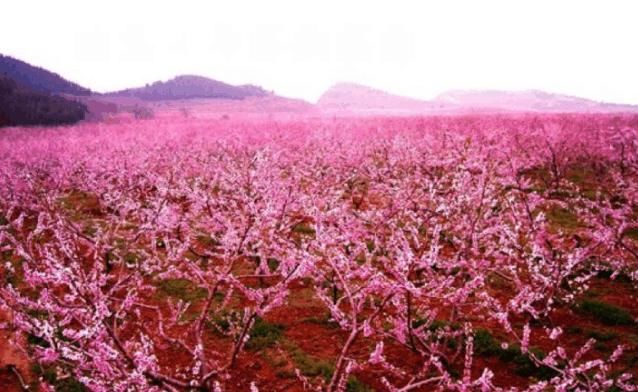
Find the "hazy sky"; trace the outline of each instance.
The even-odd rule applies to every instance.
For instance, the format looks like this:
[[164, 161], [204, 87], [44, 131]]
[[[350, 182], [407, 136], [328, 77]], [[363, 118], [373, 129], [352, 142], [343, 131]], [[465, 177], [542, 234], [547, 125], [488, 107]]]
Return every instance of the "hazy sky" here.
[[352, 81], [419, 98], [430, 98], [448, 89], [540, 89], [577, 95], [603, 100], [638, 104], [638, 1], [564, 1], [558, 0], [508, 1], [400, 1], [305, 1], [301, 0], [151, 1], [127, 0], [94, 1], [84, 0], [4, 0], [1, 7], [0, 51], [52, 70], [93, 90], [104, 91], [136, 86], [181, 74], [199, 74], [235, 84], [256, 83], [281, 95], [316, 100], [325, 89], [338, 81]]

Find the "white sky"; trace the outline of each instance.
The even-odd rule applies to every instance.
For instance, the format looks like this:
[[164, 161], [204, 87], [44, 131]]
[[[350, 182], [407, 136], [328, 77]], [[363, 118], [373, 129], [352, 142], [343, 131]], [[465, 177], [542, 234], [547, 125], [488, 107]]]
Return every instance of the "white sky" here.
[[356, 82], [404, 95], [428, 99], [448, 89], [539, 89], [576, 95], [607, 101], [638, 104], [638, 2], [614, 0], [589, 1], [547, 0], [524, 1], [512, 0], [369, 1], [237, 0], [216, 1], [64, 0], [2, 0], [0, 7], [0, 52], [49, 69], [96, 91], [123, 89], [185, 73], [198, 74], [235, 84], [255, 83], [282, 95], [315, 101], [326, 88], [338, 81]]

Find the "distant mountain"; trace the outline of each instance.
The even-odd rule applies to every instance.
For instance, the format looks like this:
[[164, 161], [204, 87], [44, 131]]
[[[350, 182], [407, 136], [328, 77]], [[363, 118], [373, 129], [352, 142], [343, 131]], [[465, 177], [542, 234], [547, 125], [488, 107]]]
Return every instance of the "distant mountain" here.
[[25, 62], [9, 56], [0, 55], [0, 76], [5, 76], [13, 80], [23, 87], [36, 92], [55, 94], [65, 94], [81, 96], [87, 96], [91, 94], [90, 90], [67, 80], [57, 74], [36, 66], [31, 65]]
[[284, 116], [321, 115], [314, 105], [303, 100], [287, 98], [273, 95], [262, 97], [248, 97], [242, 100], [230, 99], [224, 99], [202, 98], [186, 100], [143, 102], [154, 110], [159, 116], [174, 114], [197, 118], [209, 118], [234, 117], [238, 115], [259, 117], [278, 116]]
[[391, 94], [384, 91], [361, 85], [352, 83], [340, 83], [333, 86], [324, 93], [317, 102], [317, 106], [323, 111], [332, 112], [340, 112], [338, 111], [368, 114], [405, 114], [436, 111], [445, 111], [452, 108], [453, 106], [441, 101], [441, 103], [424, 101]]
[[243, 99], [247, 97], [262, 96], [271, 95], [259, 86], [245, 85], [236, 86], [215, 80], [199, 76], [189, 75], [182, 75], [167, 81], [159, 81], [142, 87], [123, 90], [105, 94], [109, 96], [132, 97], [152, 101], [201, 98], [234, 99]]
[[442, 94], [435, 98], [434, 102], [438, 102], [465, 108], [481, 106], [481, 107], [496, 108], [511, 111], [554, 112], [601, 112], [634, 111], [638, 110], [638, 106], [607, 103], [571, 96], [549, 93], [537, 90], [515, 91], [483, 90], [454, 90]]
[[7, 126], [32, 125], [52, 125], [71, 124], [84, 119], [87, 110], [85, 105], [62, 97], [48, 94], [30, 89], [5, 76], [0, 76], [0, 127]]
[[321, 111], [330, 113], [339, 112], [358, 114], [386, 114], [397, 115], [471, 113], [518, 112], [549, 112], [558, 113], [581, 112], [638, 112], [638, 106], [596, 102], [592, 100], [564, 95], [554, 94], [536, 90], [522, 91], [499, 91], [495, 90], [477, 91], [467, 91], [459, 90], [446, 92], [440, 95], [433, 100], [421, 100], [395, 95], [376, 89], [352, 83], [340, 83], [327, 90], [318, 100], [317, 105]]

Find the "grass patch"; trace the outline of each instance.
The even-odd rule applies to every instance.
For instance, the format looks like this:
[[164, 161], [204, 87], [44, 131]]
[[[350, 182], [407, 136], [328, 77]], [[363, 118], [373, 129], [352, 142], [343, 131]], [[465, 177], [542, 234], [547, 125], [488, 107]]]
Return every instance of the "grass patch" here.
[[518, 174], [524, 177], [533, 181], [538, 184], [544, 185], [550, 182], [551, 178], [551, 174], [548, 169], [544, 167], [537, 166], [521, 170]]
[[[484, 356], [493, 356], [498, 357], [501, 361], [513, 364], [515, 373], [524, 377], [533, 377], [543, 380], [547, 380], [555, 376], [556, 372], [548, 367], [542, 366], [538, 366], [531, 360], [529, 355], [523, 353], [518, 345], [510, 345], [506, 348], [502, 348], [499, 343], [488, 330], [480, 328], [474, 332], [474, 347], [475, 353]], [[544, 358], [545, 354], [538, 348], [530, 348], [530, 352], [540, 359]]]
[[308, 354], [295, 344], [289, 341], [285, 341], [285, 347], [288, 352], [289, 353], [294, 365], [301, 373], [303, 375], [307, 377], [323, 377], [325, 381], [329, 381], [334, 371], [334, 366], [332, 361], [325, 360], [314, 357]]
[[63, 208], [68, 211], [73, 212], [76, 218], [83, 218], [89, 216], [98, 216], [102, 214], [99, 198], [95, 195], [87, 192], [79, 191], [73, 191], [60, 199]]
[[260, 318], [257, 318], [250, 332], [250, 338], [246, 344], [246, 348], [249, 350], [260, 350], [271, 347], [278, 341], [280, 340], [284, 329], [283, 325], [268, 322]]
[[315, 230], [310, 224], [306, 223], [297, 223], [299, 224], [295, 224], [292, 228], [292, 232], [297, 234], [302, 235], [313, 237], [315, 236], [316, 232]]
[[487, 276], [487, 281], [491, 287], [495, 289], [502, 290], [511, 290], [513, 286], [511, 282], [510, 282], [498, 275], [493, 273], [492, 273]]
[[278, 259], [274, 258], [267, 258], [267, 264], [270, 271], [271, 272], [275, 272], [281, 263]]
[[313, 288], [306, 284], [308, 286], [301, 289], [292, 291], [289, 297], [288, 302], [289, 306], [296, 308], [309, 308], [315, 306], [320, 306], [321, 304], [315, 296], [315, 292]]
[[[434, 338], [444, 342], [446, 347], [453, 350], [457, 348], [459, 343], [459, 338], [441, 336], [437, 333], [440, 331], [444, 332], [453, 331], [457, 331], [461, 329], [461, 325], [457, 323], [450, 323], [446, 321], [438, 319], [431, 320], [418, 318], [412, 321], [412, 329], [418, 329], [424, 327], [428, 322], [430, 323], [427, 327], [427, 331], [434, 333]], [[451, 371], [454, 369], [447, 369]]]
[[123, 259], [127, 266], [134, 266], [138, 264], [141, 258], [140, 257], [137, 253], [133, 252], [127, 252], [123, 257]]
[[158, 292], [163, 296], [175, 298], [188, 302], [198, 301], [207, 297], [207, 292], [204, 288], [197, 287], [190, 280], [184, 279], [166, 279], [159, 282], [157, 286]]
[[[284, 374], [286, 365], [289, 363], [286, 357], [279, 352], [272, 352], [275, 350], [269, 350], [264, 352], [262, 356], [266, 361], [269, 365], [276, 369], [278, 369], [277, 372], [282, 372], [281, 376], [277, 376], [285, 379]], [[288, 371], [291, 376], [294, 376], [294, 372]]]
[[93, 237], [97, 234], [98, 230], [98, 227], [90, 223], [86, 225], [85, 225], [82, 231], [83, 234], [89, 237]]
[[26, 339], [27, 339], [27, 343], [32, 346], [38, 346], [43, 348], [47, 348], [51, 346], [50, 345], [48, 341], [42, 338], [35, 335], [28, 333]]
[[217, 240], [208, 235], [205, 235], [201, 234], [203, 235], [198, 235], [196, 238], [197, 242], [207, 249], [212, 249], [220, 245], [220, 242]]
[[633, 240], [637, 240], [638, 242], [638, 227], [630, 227], [632, 228], [627, 228], [623, 233], [623, 235]]
[[569, 181], [578, 186], [582, 189], [587, 190], [595, 190], [596, 179], [597, 175], [596, 171], [591, 168], [592, 167], [581, 165], [576, 166], [572, 166], [566, 170], [565, 176]]
[[39, 377], [40, 377], [48, 383], [53, 386], [56, 392], [89, 392], [88, 388], [75, 378], [72, 375], [59, 380], [54, 366], [47, 366], [43, 367], [36, 365], [32, 369], [34, 374]]
[[[433, 319], [427, 329], [430, 331], [435, 332], [444, 328], [449, 327], [453, 331], [457, 331], [461, 329], [461, 325], [458, 323], [453, 323], [451, 324], [444, 320], [438, 319]], [[412, 321], [412, 328], [417, 329], [431, 321], [426, 318], [417, 318]]]
[[590, 316], [606, 325], [632, 325], [635, 323], [633, 318], [629, 311], [623, 308], [604, 302], [590, 299], [582, 301], [578, 306], [578, 310], [585, 314]]
[[607, 288], [602, 288], [598, 289], [591, 289], [585, 292], [584, 295], [587, 298], [597, 298], [606, 294], [608, 294], [608, 292]]
[[497, 355], [503, 350], [500, 345], [488, 330], [482, 328], [478, 328], [474, 333], [474, 350], [477, 354], [486, 356]]
[[231, 323], [235, 324], [239, 321], [241, 317], [237, 311], [231, 311], [225, 310], [221, 312], [216, 314], [207, 321], [207, 325], [211, 328], [211, 330], [219, 336], [224, 336], [230, 329]]
[[625, 361], [625, 364], [630, 368], [636, 368], [638, 365], [638, 353], [632, 353], [628, 355]]
[[[627, 274], [623, 273], [619, 273], [619, 274], [615, 276], [613, 280], [616, 282], [626, 283], [631, 284], [632, 280]], [[611, 280], [612, 274], [613, 276], [614, 271], [610, 270], [603, 270], [598, 272], [597, 277], [601, 278], [602, 279], [606, 279]]]
[[618, 334], [612, 331], [587, 330], [585, 334], [587, 337], [596, 339], [598, 341], [609, 341], [614, 339], [618, 337]]
[[565, 332], [569, 334], [581, 334], [583, 333], [583, 329], [581, 327], [577, 326], [568, 326], [567, 328], [566, 326]]
[[42, 310], [32, 309], [28, 309], [27, 311], [26, 309], [26, 314], [31, 317], [36, 318], [40, 320], [45, 320], [49, 318], [49, 312]]
[[85, 386], [79, 381], [73, 377], [68, 377], [61, 380], [57, 380], [53, 383], [56, 392], [89, 392], [89, 389]]
[[339, 328], [339, 324], [331, 318], [331, 313], [325, 313], [320, 316], [314, 316], [308, 317], [302, 320], [303, 322], [307, 323], [320, 325], [327, 328], [332, 329]]
[[610, 351], [610, 349], [606, 343], [598, 341], [594, 344], [594, 348], [599, 351], [605, 353]]
[[[286, 340], [284, 345], [290, 356], [295, 367], [306, 377], [319, 377], [323, 378], [325, 382], [329, 382], [334, 372], [334, 365], [332, 361], [320, 359], [312, 356], [306, 353], [294, 343]], [[346, 392], [373, 392], [374, 390], [359, 380], [353, 375], [348, 377], [346, 385]]]
[[351, 375], [348, 379], [346, 385], [346, 392], [374, 392], [374, 389], [373, 389], [356, 378], [355, 376]]
[[560, 207], [556, 206], [552, 206], [547, 210], [546, 215], [547, 220], [554, 226], [561, 229], [570, 230], [574, 230], [580, 227], [580, 223], [577, 216], [567, 208]]
[[24, 280], [23, 259], [17, 259], [12, 257], [13, 251], [10, 250], [5, 252], [0, 252], [0, 261], [4, 264], [8, 262], [13, 268], [13, 272], [6, 268], [2, 268], [4, 273], [4, 277], [0, 279], [0, 281], [4, 280], [5, 284], [10, 284], [15, 287], [19, 287], [23, 284]]

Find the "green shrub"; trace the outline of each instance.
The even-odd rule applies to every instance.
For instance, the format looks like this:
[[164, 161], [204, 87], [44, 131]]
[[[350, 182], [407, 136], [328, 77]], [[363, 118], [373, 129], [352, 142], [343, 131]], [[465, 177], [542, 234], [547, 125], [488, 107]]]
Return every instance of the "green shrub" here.
[[[461, 328], [460, 324], [456, 323], [449, 324], [447, 321], [439, 319], [434, 319], [428, 327], [427, 330], [434, 332], [438, 330], [442, 329], [449, 325], [449, 326], [453, 331], [457, 331]], [[412, 329], [416, 329], [430, 322], [430, 320], [426, 318], [415, 318], [412, 322]]]
[[246, 348], [250, 350], [260, 350], [266, 348], [271, 347], [281, 338], [284, 327], [280, 324], [270, 323], [260, 318], [257, 318], [250, 332], [250, 338], [246, 344]]
[[339, 328], [339, 324], [331, 318], [331, 313], [327, 312], [321, 315], [315, 316], [311, 316], [304, 319], [303, 318], [303, 322], [320, 325], [326, 328], [334, 329]]
[[157, 286], [159, 293], [162, 295], [179, 299], [188, 302], [192, 302], [203, 299], [207, 297], [207, 292], [205, 289], [195, 286], [194, 283], [186, 279], [166, 279], [159, 282]]
[[634, 320], [631, 314], [626, 309], [600, 301], [594, 300], [583, 300], [577, 308], [583, 313], [586, 314], [607, 325], [634, 325]]
[[284, 346], [290, 355], [294, 366], [300, 371], [302, 375], [309, 377], [314, 377], [321, 376], [324, 380], [329, 381], [334, 371], [334, 366], [332, 362], [314, 357], [308, 354], [299, 347], [293, 342], [286, 340]]
[[547, 220], [552, 224], [562, 229], [571, 230], [577, 229], [580, 225], [577, 216], [572, 212], [569, 209], [555, 206], [550, 207], [546, 214]]
[[42, 367], [37, 365], [32, 368], [35, 375], [42, 377], [42, 379], [53, 386], [56, 392], [87, 392], [90, 390], [72, 376], [58, 380], [54, 366], [50, 366]]
[[35, 335], [29, 333], [28, 335], [27, 333], [27, 342], [29, 345], [42, 347], [45, 348], [51, 347], [48, 341], [42, 338]]
[[279, 266], [281, 262], [278, 259], [274, 258], [267, 258], [267, 263], [268, 267], [271, 272], [275, 272]]
[[126, 264], [132, 265], [136, 265], [139, 262], [140, 258], [137, 253], [131, 252], [127, 252], [124, 256], [123, 258]]
[[227, 332], [228, 332], [232, 324], [239, 322], [242, 316], [240, 315], [238, 311], [232, 311], [224, 310], [220, 312], [213, 315], [207, 322], [207, 326], [215, 333], [223, 336]]
[[197, 236], [196, 239], [201, 245], [209, 249], [211, 249], [220, 245], [220, 242], [209, 235], [205, 235], [203, 234]]
[[585, 333], [587, 337], [596, 339], [598, 341], [609, 341], [614, 339], [618, 337], [618, 336], [615, 332], [605, 331], [589, 330]]
[[90, 390], [84, 386], [81, 382], [76, 379], [72, 377], [69, 377], [62, 380], [57, 381], [54, 383], [56, 392], [87, 392]]
[[[614, 281], [616, 282], [627, 283], [631, 283], [632, 281], [631, 277], [624, 273], [620, 273], [615, 276]], [[612, 276], [614, 272], [613, 270], [602, 270], [598, 272], [597, 277], [604, 279], [611, 279]]]
[[320, 376], [329, 381], [334, 371], [334, 366], [330, 361], [318, 359], [310, 356], [302, 352], [293, 354], [293, 358], [295, 365], [304, 376], [313, 377]]
[[[477, 354], [487, 356], [493, 356], [498, 357], [501, 361], [514, 364], [514, 370], [516, 374], [526, 377], [534, 377], [538, 379], [546, 380], [553, 377], [557, 374], [553, 369], [543, 366], [537, 366], [530, 358], [529, 354], [524, 354], [518, 345], [510, 345], [506, 348], [502, 348], [495, 338], [492, 336], [491, 332], [485, 329], [479, 328], [474, 332], [474, 349]], [[530, 352], [540, 359], [544, 358], [545, 354], [540, 350], [536, 348], [531, 348]]]
[[[529, 354], [523, 354], [518, 346], [515, 345], [504, 351], [508, 352], [507, 356], [510, 357], [515, 365], [515, 371], [518, 375], [526, 377], [534, 377], [538, 379], [545, 380], [551, 379], [551, 378], [556, 376], [556, 371], [546, 366], [537, 366], [530, 358]], [[531, 347], [530, 352], [534, 354], [537, 358], [541, 359], [545, 357], [545, 354], [539, 349]]]
[[347, 381], [346, 386], [346, 392], [374, 392], [374, 389], [373, 389], [359, 380], [354, 376], [350, 376]]
[[494, 338], [489, 331], [485, 329], [480, 328], [475, 331], [474, 336], [474, 349], [476, 354], [483, 355], [498, 355], [502, 350], [499, 343]]
[[638, 227], [633, 227], [626, 229], [623, 233], [623, 235], [630, 238], [634, 240], [638, 240]]
[[565, 332], [571, 334], [579, 334], [583, 333], [583, 329], [581, 327], [577, 326], [568, 326], [567, 328], [566, 326]]
[[314, 237], [316, 233], [315, 229], [313, 227], [306, 223], [297, 223], [299, 224], [295, 224], [292, 228], [292, 232], [297, 234], [309, 236]]

